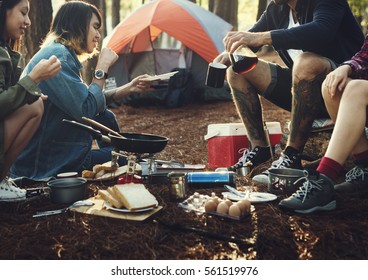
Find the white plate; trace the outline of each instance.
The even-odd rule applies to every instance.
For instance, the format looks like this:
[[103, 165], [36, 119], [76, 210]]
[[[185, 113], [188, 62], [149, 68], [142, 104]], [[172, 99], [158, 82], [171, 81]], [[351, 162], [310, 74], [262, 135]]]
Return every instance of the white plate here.
[[135, 210], [131, 210], [124, 208], [115, 208], [111, 206], [110, 206], [109, 202], [105, 201], [104, 200], [104, 205], [106, 208], [106, 209], [115, 211], [125, 213], [136, 213], [149, 211], [157, 207], [158, 206], [158, 202], [155, 206], [139, 209]]
[[[277, 199], [277, 196], [273, 194], [265, 192], [251, 192], [249, 200], [252, 203], [256, 203], [269, 202]], [[227, 196], [227, 198], [234, 201], [238, 201], [244, 199], [245, 199], [245, 197], [241, 197], [236, 195], [229, 192], [223, 192], [222, 194], [223, 196]], [[243, 193], [245, 192], [240, 192]]]
[[147, 81], [151, 81], [166, 80], [168, 79], [180, 71], [175, 71], [173, 72], [166, 73], [164, 74], [151, 76], [144, 79], [141, 80]]

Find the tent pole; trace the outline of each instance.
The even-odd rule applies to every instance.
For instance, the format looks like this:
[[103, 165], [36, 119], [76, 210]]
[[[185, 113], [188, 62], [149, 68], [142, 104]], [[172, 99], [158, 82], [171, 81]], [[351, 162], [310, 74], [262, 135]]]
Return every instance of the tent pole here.
[[153, 58], [154, 67], [155, 75], [159, 74], [157, 73], [156, 58], [154, 49], [153, 45], [153, 41], [150, 39], [152, 38], [151, 35], [151, 31], [150, 27], [148, 27], [149, 29], [149, 34], [150, 42], [152, 50]]

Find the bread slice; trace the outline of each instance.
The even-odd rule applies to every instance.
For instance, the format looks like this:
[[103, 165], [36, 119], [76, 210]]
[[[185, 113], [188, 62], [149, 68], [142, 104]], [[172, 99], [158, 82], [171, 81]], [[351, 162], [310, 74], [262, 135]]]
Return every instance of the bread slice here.
[[82, 177], [84, 178], [93, 179], [95, 176], [95, 172], [88, 170], [83, 170], [82, 173]]
[[120, 201], [114, 197], [106, 190], [99, 190], [98, 193], [101, 198], [109, 203], [112, 207], [119, 208], [124, 208], [124, 204]]
[[113, 166], [111, 161], [107, 162], [106, 162], [102, 164], [97, 164], [94, 166], [93, 167], [93, 172], [98, 173], [102, 170], [103, 170], [107, 173], [108, 172], [112, 172], [116, 170], [118, 166]]
[[132, 210], [136, 210], [156, 206], [158, 203], [156, 199], [146, 188], [143, 184], [136, 184], [130, 183], [132, 184], [127, 184], [113, 185], [113, 189], [116, 196], [124, 205], [127, 209]]

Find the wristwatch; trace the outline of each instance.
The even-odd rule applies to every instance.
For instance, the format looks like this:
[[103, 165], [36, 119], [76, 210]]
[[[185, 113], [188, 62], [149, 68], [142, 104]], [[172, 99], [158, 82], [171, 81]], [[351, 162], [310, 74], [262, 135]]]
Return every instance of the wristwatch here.
[[93, 74], [94, 78], [95, 78], [99, 80], [103, 79], [107, 79], [108, 77], [108, 73], [100, 69], [98, 69], [94, 72], [94, 76]]

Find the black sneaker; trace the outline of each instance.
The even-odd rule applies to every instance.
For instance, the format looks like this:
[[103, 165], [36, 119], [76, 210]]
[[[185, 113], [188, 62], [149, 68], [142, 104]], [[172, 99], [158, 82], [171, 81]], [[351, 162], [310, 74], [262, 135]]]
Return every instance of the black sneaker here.
[[[301, 159], [301, 155], [298, 154], [294, 154], [289, 156], [283, 153], [282, 153], [279, 159], [273, 162], [272, 163], [271, 168], [285, 168], [302, 169]], [[269, 181], [268, 170], [267, 170], [257, 175], [252, 178], [252, 182], [257, 183], [257, 184], [268, 185]]]
[[308, 177], [303, 177], [298, 180], [304, 179], [305, 181], [301, 187], [293, 194], [289, 197], [280, 201], [279, 206], [281, 209], [286, 210], [293, 211], [297, 213], [308, 214], [317, 211], [328, 211], [336, 209], [336, 202], [334, 192], [334, 184], [328, 177], [323, 174], [319, 174], [318, 178], [315, 180], [309, 180]]
[[345, 178], [345, 182], [338, 184], [334, 186], [336, 192], [345, 193], [359, 193], [363, 192], [368, 191], [368, 167], [356, 166], [348, 172], [346, 174]]
[[229, 171], [233, 171], [235, 172], [239, 169], [248, 165], [251, 169], [271, 159], [271, 155], [270, 148], [268, 147], [261, 147], [257, 146], [252, 150], [245, 149], [243, 155], [236, 164], [227, 168]]

